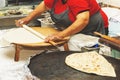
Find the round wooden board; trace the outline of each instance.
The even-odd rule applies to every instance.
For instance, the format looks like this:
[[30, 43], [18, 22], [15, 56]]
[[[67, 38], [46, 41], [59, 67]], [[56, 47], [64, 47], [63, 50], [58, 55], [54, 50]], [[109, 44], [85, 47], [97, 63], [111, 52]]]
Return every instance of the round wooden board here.
[[[59, 32], [58, 30], [51, 27], [32, 27], [32, 29], [33, 29], [38, 32], [39, 32], [44, 35], [47, 36], [51, 34], [53, 34]], [[22, 45], [20, 46], [29, 47], [41, 47], [54, 46], [52, 44], [44, 42], [28, 43], [19, 43], [15, 42], [12, 44]], [[65, 43], [69, 40], [69, 37], [66, 37], [64, 41], [55, 42], [57, 46], [58, 45], [61, 45]]]

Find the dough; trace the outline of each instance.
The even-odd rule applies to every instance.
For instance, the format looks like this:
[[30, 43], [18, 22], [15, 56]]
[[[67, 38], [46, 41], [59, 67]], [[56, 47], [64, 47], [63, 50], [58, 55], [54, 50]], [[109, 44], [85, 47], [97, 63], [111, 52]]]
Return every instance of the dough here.
[[101, 55], [94, 51], [90, 51], [92, 52], [78, 53], [74, 53], [67, 56], [65, 60], [65, 63], [69, 66], [77, 70], [82, 71], [87, 73], [91, 73], [99, 75], [106, 76], [116, 77], [116, 74], [114, 68], [111, 64], [112, 63], [110, 63]]
[[4, 37], [5, 40], [11, 43], [32, 43], [43, 42], [44, 40], [38, 37], [30, 32], [23, 28], [19, 28], [15, 29], [6, 33]]

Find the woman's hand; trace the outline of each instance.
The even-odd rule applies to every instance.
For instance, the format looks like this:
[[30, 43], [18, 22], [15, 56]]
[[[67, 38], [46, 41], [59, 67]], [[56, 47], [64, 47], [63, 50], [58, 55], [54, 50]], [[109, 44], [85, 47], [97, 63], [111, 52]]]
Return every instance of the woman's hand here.
[[45, 40], [45, 42], [54, 41], [62, 41], [64, 38], [60, 35], [57, 33], [58, 34], [53, 34], [48, 36]]
[[22, 27], [23, 24], [27, 24], [33, 19], [36, 17], [42, 15], [40, 14], [47, 10], [47, 9], [45, 5], [43, 0], [30, 14], [26, 17], [15, 21], [16, 26], [18, 26]]
[[15, 22], [16, 26], [21, 27], [22, 27], [23, 24], [28, 24], [30, 21], [31, 20], [27, 17], [17, 20], [15, 20]]

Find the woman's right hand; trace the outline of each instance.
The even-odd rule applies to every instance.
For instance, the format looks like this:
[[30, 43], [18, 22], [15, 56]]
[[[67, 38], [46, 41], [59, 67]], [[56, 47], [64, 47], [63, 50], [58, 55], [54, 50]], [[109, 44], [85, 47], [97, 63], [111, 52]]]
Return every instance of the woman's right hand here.
[[31, 20], [27, 17], [26, 17], [16, 20], [15, 21], [16, 26], [21, 27], [22, 27], [23, 24], [28, 24], [30, 21]]

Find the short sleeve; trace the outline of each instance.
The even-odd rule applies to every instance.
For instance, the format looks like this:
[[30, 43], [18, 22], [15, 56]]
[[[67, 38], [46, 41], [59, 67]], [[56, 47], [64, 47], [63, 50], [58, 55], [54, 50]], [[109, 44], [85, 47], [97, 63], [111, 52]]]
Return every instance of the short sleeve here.
[[[68, 4], [71, 10], [74, 14], [75, 15], [76, 15], [80, 12], [82, 12], [90, 9], [89, 5], [89, 1], [88, 3], [89, 0], [69, 0]], [[76, 3], [77, 3], [77, 4], [76, 5]]]
[[51, 8], [53, 4], [54, 0], [44, 0], [45, 5], [49, 8]]

